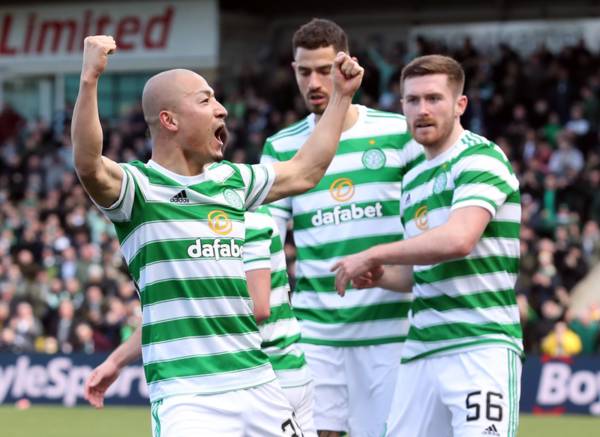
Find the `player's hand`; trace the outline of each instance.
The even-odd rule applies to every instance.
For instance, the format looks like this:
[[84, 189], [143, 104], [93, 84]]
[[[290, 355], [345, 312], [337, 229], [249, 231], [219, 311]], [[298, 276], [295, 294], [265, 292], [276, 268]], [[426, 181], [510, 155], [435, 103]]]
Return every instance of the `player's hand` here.
[[344, 296], [348, 285], [353, 279], [358, 278], [368, 272], [371, 268], [376, 267], [372, 263], [368, 255], [367, 251], [363, 251], [345, 258], [339, 261], [332, 266], [331, 271], [336, 273], [335, 286], [337, 291], [340, 296]]
[[106, 392], [110, 386], [118, 377], [121, 370], [110, 361], [105, 361], [93, 370], [87, 378], [84, 389], [84, 397], [90, 404], [96, 408], [102, 408], [104, 404], [104, 397]]
[[384, 267], [380, 265], [377, 265], [358, 277], [352, 279], [352, 284], [353, 288], [358, 289], [372, 288], [376, 286], [378, 281], [383, 276], [384, 272]]
[[108, 55], [112, 54], [116, 49], [116, 43], [112, 36], [100, 35], [90, 36], [85, 38], [84, 43], [82, 75], [82, 79], [87, 80], [97, 80], [105, 69], [108, 61]]
[[343, 52], [339, 52], [334, 60], [333, 73], [334, 90], [342, 96], [347, 96], [352, 97], [359, 87], [362, 81], [364, 70], [359, 64], [356, 59]]

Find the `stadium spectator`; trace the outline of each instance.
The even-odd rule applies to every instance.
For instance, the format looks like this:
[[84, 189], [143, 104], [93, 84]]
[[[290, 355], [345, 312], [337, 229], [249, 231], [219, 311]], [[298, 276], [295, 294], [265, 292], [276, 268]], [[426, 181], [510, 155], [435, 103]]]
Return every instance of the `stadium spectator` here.
[[584, 226], [581, 245], [584, 258], [588, 266], [596, 266], [600, 260], [600, 228], [597, 221], [589, 220]]
[[584, 163], [582, 152], [574, 147], [571, 135], [568, 135], [566, 132], [558, 138], [558, 149], [552, 153], [549, 163], [549, 170], [557, 175], [565, 175], [571, 179], [582, 170]]
[[35, 339], [42, 334], [42, 326], [39, 320], [35, 318], [31, 304], [24, 302], [17, 303], [15, 314], [9, 323], [10, 328], [14, 331], [14, 345], [20, 352], [33, 352], [35, 349]]
[[92, 328], [90, 324], [86, 322], [81, 322], [75, 326], [75, 335], [73, 349], [74, 352], [82, 352], [90, 354], [96, 352], [106, 352], [111, 350], [112, 346], [108, 340], [100, 333]]
[[542, 341], [541, 351], [545, 354], [554, 357], [568, 357], [579, 354], [582, 350], [582, 345], [581, 340], [577, 334], [572, 330], [568, 326], [564, 321], [561, 321], [556, 323], [552, 332], [545, 337]]
[[8, 327], [8, 324], [10, 316], [10, 312], [9, 303], [5, 301], [0, 301], [0, 333], [4, 328]]
[[567, 314], [566, 319], [568, 322], [568, 326], [574, 333], [578, 335], [581, 341], [583, 354], [593, 354], [599, 351], [598, 350], [600, 335], [600, 306], [597, 304], [593, 304], [588, 307], [584, 307], [577, 312], [570, 310]]
[[26, 121], [12, 106], [5, 102], [0, 113], [0, 144], [4, 144], [5, 142], [9, 142], [21, 133], [21, 130], [24, 126]]
[[104, 297], [101, 288], [96, 285], [91, 285], [86, 288], [84, 301], [80, 311], [84, 320], [88, 321], [95, 329], [103, 323], [104, 301]]
[[5, 327], [0, 333], [0, 352], [21, 353], [23, 352], [20, 347], [17, 346], [15, 342], [16, 337], [15, 332], [11, 327]]
[[69, 353], [73, 351], [75, 320], [75, 309], [73, 303], [68, 299], [63, 299], [58, 306], [57, 318], [51, 321], [49, 333], [57, 340], [58, 348], [62, 353]]
[[107, 338], [112, 344], [112, 348], [116, 348], [124, 338], [127, 339], [130, 333], [125, 334], [122, 332], [128, 324], [127, 318], [128, 314], [126, 305], [122, 300], [115, 296], [111, 296], [106, 300], [108, 301], [106, 314], [103, 315], [102, 322], [102, 327], [101, 331], [105, 334]]

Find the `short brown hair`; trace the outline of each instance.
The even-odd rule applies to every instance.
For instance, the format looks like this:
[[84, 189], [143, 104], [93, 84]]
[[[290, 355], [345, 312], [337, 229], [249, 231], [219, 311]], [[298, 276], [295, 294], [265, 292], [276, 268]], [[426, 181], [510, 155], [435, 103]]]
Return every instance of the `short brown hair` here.
[[448, 85], [455, 88], [457, 95], [462, 95], [464, 90], [465, 76], [463, 68], [457, 61], [450, 57], [441, 55], [425, 55], [417, 58], [413, 60], [403, 68], [401, 75], [401, 86], [402, 94], [404, 91], [404, 83], [407, 78], [417, 77], [438, 74], [443, 74], [447, 76], [448, 80]]
[[342, 28], [331, 20], [317, 18], [313, 18], [312, 20], [302, 26], [294, 33], [292, 42], [293, 48], [293, 56], [295, 56], [296, 48], [300, 47], [312, 50], [325, 47], [333, 46], [336, 53], [340, 51], [348, 53], [348, 39], [346, 34]]

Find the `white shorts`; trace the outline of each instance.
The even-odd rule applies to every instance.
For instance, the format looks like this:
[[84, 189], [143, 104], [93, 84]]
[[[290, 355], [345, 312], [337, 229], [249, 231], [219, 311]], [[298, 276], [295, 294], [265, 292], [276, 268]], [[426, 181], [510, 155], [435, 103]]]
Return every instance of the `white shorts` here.
[[378, 437], [382, 435], [393, 395], [401, 357], [402, 343], [396, 343], [372, 346], [344, 347], [321, 346], [309, 344], [300, 344], [304, 352], [315, 383], [315, 398], [314, 419], [316, 430], [341, 431], [347, 432], [353, 437]]
[[153, 403], [151, 407], [153, 437], [267, 437], [298, 437], [302, 435], [291, 409], [277, 381], [252, 388], [232, 391], [211, 395], [179, 395], [168, 397]]
[[313, 419], [314, 401], [314, 391], [313, 382], [309, 382], [308, 384], [296, 387], [283, 387], [283, 392], [294, 412], [296, 420], [302, 431], [303, 437], [317, 437], [316, 430]]
[[520, 383], [522, 363], [518, 355], [513, 350], [497, 347], [491, 347], [475, 350], [469, 350], [441, 356], [420, 359], [400, 366], [397, 384], [387, 424], [387, 437], [414, 436], [427, 437], [515, 437], [518, 425], [518, 417], [520, 393]]

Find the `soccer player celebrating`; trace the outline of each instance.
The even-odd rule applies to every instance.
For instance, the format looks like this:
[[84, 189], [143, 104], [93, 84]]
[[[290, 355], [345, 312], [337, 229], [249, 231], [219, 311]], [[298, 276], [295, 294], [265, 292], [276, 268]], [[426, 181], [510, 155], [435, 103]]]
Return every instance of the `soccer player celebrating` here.
[[[397, 293], [378, 287], [368, 291], [350, 290], [344, 300], [337, 297], [330, 265], [341, 257], [352, 254], [378, 243], [400, 240], [402, 236], [399, 216], [400, 182], [402, 175], [412, 166], [424, 158], [421, 147], [411, 140], [403, 116], [374, 110], [360, 105], [352, 105], [347, 111], [338, 151], [322, 181], [307, 193], [290, 197], [269, 206], [283, 236], [288, 220], [293, 217], [294, 237], [297, 248], [297, 285], [292, 296], [294, 311], [300, 322], [302, 335], [300, 340], [315, 382], [315, 424], [322, 436], [337, 436], [347, 430], [353, 437], [380, 436], [389, 410], [400, 360], [401, 346], [408, 329], [407, 317], [410, 295]], [[261, 163], [282, 162], [293, 157], [299, 147], [321, 125], [326, 110], [332, 102], [333, 83], [330, 74], [338, 51], [348, 51], [347, 36], [338, 25], [328, 20], [315, 19], [297, 29], [293, 38], [294, 72], [299, 89], [311, 114], [306, 118], [271, 137], [266, 142]]]
[[[285, 257], [277, 227], [266, 206], [262, 206], [255, 212], [246, 212], [244, 216], [246, 229], [243, 257], [249, 293], [253, 301], [253, 310], [262, 340], [261, 348], [267, 355], [286, 398], [293, 410], [295, 418], [304, 437], [316, 437], [313, 416], [313, 388], [312, 379], [302, 351], [297, 344], [300, 337], [300, 329], [289, 302], [289, 285]], [[86, 380], [84, 395], [89, 402], [98, 408], [103, 406], [105, 393], [118, 376], [125, 364], [139, 358], [142, 352], [141, 341], [141, 328], [137, 328], [129, 339], [118, 347], [106, 360], [93, 370]]]
[[204, 78], [188, 70], [170, 70], [153, 76], [145, 85], [141, 103], [153, 142], [152, 158], [148, 163], [134, 162], [120, 165], [102, 155], [102, 132], [98, 114], [97, 89], [99, 78], [106, 67], [109, 53], [117, 48], [113, 38], [108, 36], [92, 36], [85, 39], [80, 87], [72, 122], [75, 166], [80, 180], [92, 199], [114, 223], [129, 270], [139, 289], [143, 311], [141, 338], [144, 367], [152, 408], [154, 436], [278, 436], [295, 432], [292, 411], [275, 380], [275, 374], [260, 346], [261, 342], [246, 286], [241, 251], [245, 236], [244, 212], [260, 204], [311, 189], [321, 179], [335, 152], [345, 117], [353, 95], [360, 84], [363, 72], [358, 63], [342, 52], [336, 56], [332, 72], [334, 87], [332, 101], [318, 128], [290, 161], [273, 165], [250, 166], [221, 162], [226, 135], [225, 120], [227, 113]]
[[387, 423], [387, 436], [409, 436], [430, 437], [449, 436], [472, 437], [484, 435], [511, 437], [516, 435], [520, 392], [522, 336], [514, 290], [519, 261], [520, 197], [517, 179], [506, 157], [497, 145], [462, 128], [460, 118], [467, 106], [467, 98], [463, 95], [464, 75], [462, 67], [453, 59], [438, 54], [416, 58], [404, 68], [401, 77], [402, 103], [411, 133], [425, 149], [427, 159], [404, 175], [401, 211], [406, 240], [376, 246], [337, 262], [332, 270], [336, 271], [336, 287], [342, 295], [351, 279], [356, 287], [378, 286], [413, 291], [409, 334], [403, 350], [396, 391]]

